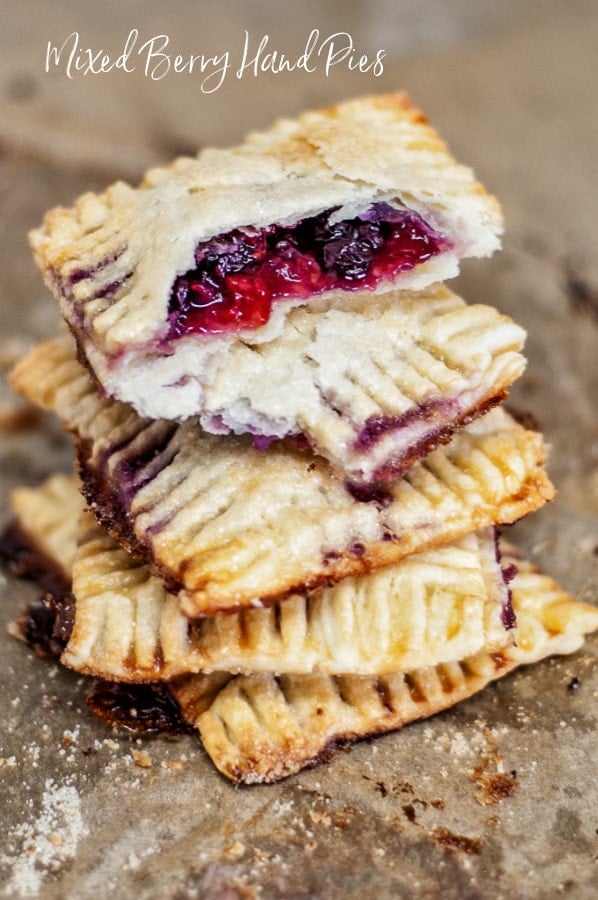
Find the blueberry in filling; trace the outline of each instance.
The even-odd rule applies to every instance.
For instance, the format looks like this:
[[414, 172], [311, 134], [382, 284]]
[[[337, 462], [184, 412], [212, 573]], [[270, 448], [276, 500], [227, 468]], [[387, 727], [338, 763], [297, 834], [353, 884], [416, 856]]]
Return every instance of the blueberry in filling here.
[[269, 320], [273, 301], [286, 298], [303, 300], [332, 289], [349, 290], [374, 289], [380, 282], [388, 280], [449, 249], [451, 245], [449, 239], [433, 229], [415, 212], [397, 209], [385, 203], [376, 203], [366, 213], [351, 219], [331, 222], [337, 209], [331, 209], [290, 226], [274, 225], [261, 229], [250, 227], [233, 230], [198, 245], [195, 252], [195, 267], [177, 278], [173, 286], [169, 303], [169, 339], [195, 333], [215, 334], [259, 328]]

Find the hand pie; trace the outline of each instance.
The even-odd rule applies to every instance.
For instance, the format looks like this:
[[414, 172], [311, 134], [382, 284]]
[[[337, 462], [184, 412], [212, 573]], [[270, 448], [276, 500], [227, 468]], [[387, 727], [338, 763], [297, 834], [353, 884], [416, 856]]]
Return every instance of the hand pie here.
[[[70, 589], [74, 602], [71, 629], [61, 662], [85, 674], [128, 682], [158, 681], [193, 672], [264, 672], [382, 674], [457, 660], [482, 648], [499, 650], [512, 642], [514, 621], [509, 594], [492, 528], [469, 535], [451, 544], [406, 558], [401, 563], [303, 595], [295, 595], [275, 606], [189, 621], [182, 615], [178, 601], [142, 561], [136, 560], [113, 541], [84, 508], [75, 477], [54, 476], [40, 487], [15, 489], [10, 500], [19, 526], [33, 548], [53, 562], [68, 558]], [[79, 521], [77, 542], [73, 522]], [[60, 611], [60, 596], [54, 606]]]
[[[497, 649], [493, 642], [462, 659], [400, 671], [368, 675], [261, 673], [237, 675], [227, 671], [182, 675], [166, 683], [187, 721], [196, 728], [214, 765], [230, 780], [247, 784], [277, 781], [306, 767], [332, 758], [339, 747], [358, 739], [395, 730], [412, 721], [429, 717], [460, 702], [518, 666], [533, 663], [549, 655], [571, 653], [580, 648], [585, 635], [598, 628], [598, 609], [573, 600], [550, 578], [541, 574], [514, 549], [500, 540], [501, 564], [517, 570], [511, 583], [512, 605], [517, 618], [516, 643]], [[13, 494], [13, 501], [22, 529], [36, 545], [41, 541], [39, 522], [44, 521], [50, 538], [44, 540], [47, 563], [53, 567], [59, 562], [50, 555], [56, 550], [74, 556], [75, 547], [67, 548], [73, 529], [62, 520], [56, 498], [63, 495], [68, 518], [80, 501], [73, 500], [74, 480], [54, 479], [39, 490], [22, 489]], [[147, 617], [138, 630], [149, 634], [156, 625], [153, 603], [142, 602]], [[112, 639], [120, 601], [117, 592], [106, 620]], [[131, 594], [138, 584], [133, 566], [125, 593]], [[110, 547], [105, 559], [108, 569], [114, 557]], [[40, 513], [40, 520], [28, 515], [36, 506]], [[19, 622], [11, 629], [18, 637], [22, 633]], [[97, 545], [91, 557], [103, 555]], [[92, 650], [90, 661], [100, 648], [97, 644]], [[112, 690], [117, 699], [119, 687], [117, 683]], [[109, 649], [108, 660], [117, 658]], [[79, 653], [83, 646], [75, 639]], [[105, 596], [104, 608], [111, 601]]]
[[504, 546], [503, 562], [513, 561], [519, 568], [512, 583], [513, 605], [518, 621], [516, 644], [494, 653], [483, 650], [460, 661], [385, 676], [262, 675], [236, 676], [214, 690], [214, 676], [186, 676], [168, 686], [187, 720], [196, 726], [204, 746], [217, 768], [230, 780], [247, 784], [277, 781], [304, 768], [330, 759], [343, 745], [363, 738], [396, 730], [411, 722], [427, 718], [464, 700], [521, 665], [532, 664], [550, 655], [573, 653], [583, 645], [584, 636], [598, 628], [598, 608], [573, 600], [550, 578], [542, 574], [513, 549]]
[[325, 461], [281, 444], [261, 453], [246, 438], [205, 435], [196, 423], [141, 420], [129, 406], [101, 398], [67, 341], [59, 339], [36, 347], [13, 371], [12, 384], [28, 398], [57, 413], [76, 438], [80, 470], [89, 506], [99, 520], [134, 556], [145, 559], [170, 590], [179, 593], [183, 611], [192, 617], [273, 602], [291, 594], [397, 562], [413, 552], [446, 543], [487, 525], [511, 522], [540, 506], [555, 493], [543, 469], [544, 449], [541, 435], [521, 429], [502, 409], [495, 409], [454, 436], [450, 442], [411, 467], [402, 478], [363, 490], [342, 479]]
[[[226, 378], [239, 354], [253, 353], [274, 367], [263, 374], [270, 394], [278, 395], [278, 408], [288, 401], [287, 380], [276, 365], [276, 348], [264, 355], [264, 348], [284, 333], [284, 319], [299, 304], [309, 306], [315, 297], [348, 307], [354, 298], [358, 313], [371, 294], [398, 289], [420, 290], [456, 274], [460, 257], [490, 255], [498, 246], [502, 225], [498, 204], [475, 180], [469, 168], [457, 164], [425, 119], [402, 94], [368, 97], [278, 122], [268, 131], [250, 135], [242, 146], [204, 151], [196, 159], [179, 159], [170, 166], [150, 171], [137, 189], [119, 182], [101, 195], [85, 194], [72, 209], [54, 209], [31, 238], [33, 253], [77, 340], [79, 357], [89, 365], [96, 380], [109, 396], [131, 403], [142, 416], [179, 419], [201, 415], [204, 428], [274, 434], [303, 431], [307, 424], [283, 422], [273, 411], [277, 398], [267, 398], [269, 410], [252, 409], [251, 398], [232, 398], [221, 419], [211, 386], [221, 375]], [[317, 445], [318, 434], [307, 435]]]
[[[503, 399], [510, 384], [523, 372], [525, 362], [521, 352], [524, 330], [489, 306], [469, 306], [445, 288], [437, 285], [419, 294], [389, 292], [375, 297], [363, 294], [316, 302], [290, 311], [279, 337], [255, 347], [238, 340], [228, 349], [227, 362], [206, 385], [199, 424], [211, 433], [252, 432], [257, 446], [267, 446], [273, 439], [290, 435], [303, 439], [342, 473], [358, 483], [397, 476], [460, 427]], [[176, 393], [198, 383], [190, 374], [195, 360], [189, 355], [186, 376], [163, 389], [173, 394], [166, 407], [176, 408]], [[142, 382], [150, 390], [149, 371]], [[150, 394], [157, 398], [161, 390], [158, 385]], [[152, 418], [160, 410], [156, 407], [149, 410]]]
[[80, 493], [73, 489], [73, 476], [57, 473], [46, 480], [41, 488], [18, 487], [11, 492], [10, 500], [15, 519], [2, 537], [2, 556], [7, 558], [14, 574], [40, 581], [53, 589], [56, 582], [63, 588], [70, 587], [73, 565], [76, 553], [79, 519], [84, 507], [84, 501]]
[[[199, 417], [200, 425], [209, 432], [248, 431], [270, 437], [253, 439], [260, 448], [275, 438], [290, 435], [304, 439], [353, 482], [368, 482], [401, 474], [417, 459], [449, 438], [453, 432], [503, 399], [510, 384], [522, 373], [526, 362], [520, 352], [525, 332], [510, 320], [486, 305], [469, 306], [439, 285], [420, 295], [396, 295], [392, 292], [370, 298], [362, 294], [337, 302], [321, 301], [290, 311], [281, 336], [256, 348], [237, 341], [229, 350], [227, 366], [221, 369], [206, 389], [204, 412]], [[177, 381], [172, 388], [176, 392], [182, 383]]]

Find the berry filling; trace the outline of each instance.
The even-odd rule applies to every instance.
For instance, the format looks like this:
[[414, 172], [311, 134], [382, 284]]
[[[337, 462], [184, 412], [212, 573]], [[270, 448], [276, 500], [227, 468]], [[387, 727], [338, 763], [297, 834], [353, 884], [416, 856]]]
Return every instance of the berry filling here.
[[377, 203], [365, 213], [352, 219], [330, 222], [336, 210], [332, 209], [289, 226], [274, 225], [263, 229], [250, 227], [234, 230], [198, 245], [195, 252], [195, 268], [178, 277], [173, 286], [169, 304], [169, 339], [194, 333], [215, 334], [258, 328], [268, 322], [274, 300], [285, 299], [304, 300], [332, 289], [354, 290], [373, 289], [381, 282], [388, 280], [449, 249], [451, 245], [447, 238], [433, 229], [415, 212], [397, 209], [385, 203]]

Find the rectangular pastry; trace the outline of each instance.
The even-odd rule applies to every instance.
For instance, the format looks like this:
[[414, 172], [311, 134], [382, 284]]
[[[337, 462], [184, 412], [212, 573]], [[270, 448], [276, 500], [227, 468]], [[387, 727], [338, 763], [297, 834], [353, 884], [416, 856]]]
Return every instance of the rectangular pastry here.
[[67, 605], [71, 624], [61, 662], [80, 672], [102, 678], [135, 682], [158, 681], [193, 672], [254, 672], [383, 674], [460, 659], [482, 648], [498, 650], [512, 641], [514, 620], [507, 583], [509, 572], [503, 572], [493, 528], [469, 535], [453, 543], [409, 557], [398, 564], [303, 595], [296, 595], [272, 607], [213, 616], [194, 621], [184, 618], [178, 602], [142, 561], [136, 560], [111, 539], [87, 511], [75, 477], [54, 476], [38, 488], [19, 488], [12, 493], [11, 502], [18, 526], [32, 549], [69, 567], [70, 595], [54, 598], [55, 612], [64, 621]]
[[[416, 293], [390, 291], [373, 297], [363, 292], [350, 296], [316, 301], [289, 312], [280, 335], [256, 347], [238, 340], [229, 348], [226, 361], [205, 386], [200, 425], [210, 433], [252, 432], [257, 445], [267, 447], [272, 440], [290, 435], [305, 442], [355, 482], [368, 482], [398, 476], [433, 447], [450, 439], [452, 433], [503, 399], [510, 385], [521, 375], [526, 364], [521, 352], [525, 335], [519, 326], [487, 305], [469, 305], [441, 285]], [[195, 356], [190, 352], [184, 381], [177, 380], [162, 390], [163, 396], [195, 381], [193, 370]], [[175, 395], [167, 405], [176, 409]]]
[[344, 745], [363, 738], [389, 732], [452, 707], [518, 667], [534, 663], [550, 655], [573, 653], [582, 646], [585, 635], [598, 628], [598, 608], [574, 600], [551, 578], [542, 574], [513, 548], [503, 546], [503, 559], [518, 566], [512, 585], [513, 606], [518, 620], [516, 644], [494, 653], [483, 650], [460, 661], [400, 673], [377, 676], [274, 675], [260, 674], [232, 677], [215, 691], [211, 676], [185, 676], [169, 685], [185, 716], [198, 730], [204, 746], [217, 768], [232, 781], [245, 784], [273, 782], [330, 758]]
[[[469, 305], [440, 285], [418, 294], [388, 292], [372, 298], [360, 293], [351, 299], [320, 301], [290, 311], [280, 336], [256, 348], [237, 341], [229, 350], [226, 364], [206, 388], [204, 410], [198, 422], [210, 432], [238, 431], [237, 423], [246, 418], [244, 429], [253, 431], [257, 446], [266, 448], [273, 439], [289, 435], [307, 442], [351, 480], [365, 483], [398, 475], [430, 450], [449, 439], [452, 433], [502, 400], [512, 382], [523, 373], [525, 362], [521, 352], [525, 332], [489, 306]], [[272, 385], [275, 372], [281, 386]]]
[[[227, 671], [183, 675], [168, 682], [168, 690], [178, 704], [186, 720], [197, 729], [206, 750], [219, 771], [234, 782], [247, 784], [277, 781], [304, 768], [329, 759], [343, 746], [353, 741], [399, 729], [405, 725], [445, 710], [484, 688], [490, 681], [504, 676], [518, 666], [530, 664], [550, 655], [576, 652], [582, 644], [585, 635], [598, 628], [598, 609], [575, 601], [553, 581], [520, 556], [516, 549], [500, 540], [501, 561], [515, 573], [511, 583], [513, 609], [517, 619], [516, 643], [499, 649], [490, 645], [462, 659], [408, 670], [369, 675], [312, 673], [308, 674], [269, 673], [236, 675]], [[60, 518], [55, 499], [63, 494], [69, 512], [73, 503], [72, 482], [55, 480], [41, 491], [19, 491], [16, 506], [24, 515], [33, 536], [40, 527], [28, 515], [37, 505], [52, 534]], [[48, 564], [55, 566], [51, 553], [69, 554], [70, 529], [61, 526], [44, 545]], [[117, 682], [109, 690], [97, 688], [89, 708], [103, 717], [102, 695], [109, 694], [109, 702], [126, 703], [128, 695]], [[12, 631], [19, 637], [27, 627], [22, 618]], [[162, 708], [164, 699], [162, 690], [158, 699]]]
[[[179, 159], [169, 167], [151, 170], [137, 189], [119, 182], [101, 195], [85, 194], [72, 209], [55, 209], [30, 237], [35, 257], [75, 336], [79, 353], [106, 394], [132, 404], [141, 416], [182, 419], [200, 415], [203, 427], [216, 433], [229, 430], [267, 436], [301, 432], [319, 449], [320, 427], [307, 421], [314, 410], [289, 409], [287, 354], [277, 352], [277, 339], [291, 340], [294, 326], [283, 327], [286, 315], [299, 304], [309, 307], [316, 297], [361, 316], [371, 295], [398, 289], [420, 290], [456, 274], [461, 257], [487, 255], [497, 248], [502, 224], [498, 204], [475, 180], [471, 170], [456, 163], [424, 118], [401, 93], [351, 101], [279, 122], [235, 148], [205, 150], [195, 159]], [[239, 358], [253, 361], [262, 383], [255, 397], [220, 392], [214, 382], [228, 379]], [[344, 344], [346, 332], [339, 322], [338, 345]], [[374, 352], [370, 368], [381, 366]], [[402, 416], [400, 408], [383, 416]]]
[[521, 428], [500, 408], [469, 425], [397, 480], [365, 489], [342, 479], [325, 461], [280, 443], [261, 453], [245, 437], [217, 437], [203, 433], [195, 422], [180, 423], [142, 420], [128, 405], [101, 398], [65, 338], [36, 347], [13, 371], [12, 384], [30, 399], [56, 412], [75, 436], [84, 491], [94, 515], [133, 555], [147, 560], [154, 573], [163, 578], [169, 590], [178, 592], [184, 613], [196, 616], [273, 602], [295, 592], [370, 571], [428, 547], [443, 544], [487, 525], [511, 522], [538, 507], [555, 494], [544, 470], [544, 448], [541, 436]]

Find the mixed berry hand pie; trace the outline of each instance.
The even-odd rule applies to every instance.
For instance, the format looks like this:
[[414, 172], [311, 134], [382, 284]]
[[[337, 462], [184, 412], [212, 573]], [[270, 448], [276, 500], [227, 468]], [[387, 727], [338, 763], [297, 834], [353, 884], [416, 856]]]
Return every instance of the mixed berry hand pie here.
[[280, 441], [266, 452], [255, 449], [247, 436], [216, 436], [204, 433], [193, 420], [184, 423], [140, 418], [129, 405], [101, 398], [84, 368], [77, 361], [69, 337], [40, 344], [13, 371], [12, 384], [28, 398], [57, 413], [75, 438], [84, 493], [95, 516], [133, 555], [147, 560], [151, 567], [180, 598], [183, 611], [191, 617], [274, 602], [296, 591], [368, 572], [431, 546], [446, 543], [474, 530], [494, 524], [512, 522], [551, 499], [555, 492], [544, 470], [544, 447], [541, 435], [521, 428], [499, 407], [459, 431], [447, 445], [434, 450], [395, 481], [363, 486], [343, 478], [320, 457], [312, 457]]
[[383, 674], [457, 660], [482, 648], [498, 650], [512, 643], [515, 623], [508, 586], [512, 571], [502, 566], [493, 528], [464, 536], [459, 541], [409, 557], [398, 564], [324, 588], [291, 597], [275, 606], [191, 620], [184, 618], [177, 600], [143, 562], [132, 557], [101, 528], [85, 507], [75, 477], [54, 476], [38, 488], [18, 488], [11, 497], [16, 522], [26, 545], [49, 562], [67, 568], [68, 594], [53, 597], [56, 615], [64, 620], [68, 605], [71, 624], [61, 662], [82, 673], [128, 682], [153, 682], [195, 672], [254, 672]]
[[[119, 182], [101, 195], [84, 195], [72, 209], [54, 209], [31, 238], [35, 256], [77, 341], [78, 351], [104, 393], [133, 405], [142, 417], [182, 419], [199, 415], [203, 429], [214, 432], [247, 432], [268, 438], [300, 433], [322, 454], [367, 477], [385, 461], [364, 464], [345, 458], [327, 420], [334, 413], [340, 429], [358, 433], [349, 442], [365, 456], [363, 445], [382, 420], [384, 433], [411, 419], [408, 407], [421, 390], [428, 419], [436, 401], [427, 395], [430, 385], [407, 385], [391, 410], [377, 410], [378, 381], [393, 380], [394, 367], [408, 366], [413, 378], [435, 379], [426, 362], [398, 352], [396, 330], [379, 347], [375, 308], [368, 317], [366, 304], [379, 294], [399, 289], [421, 290], [457, 273], [461, 257], [488, 255], [498, 247], [502, 224], [498, 204], [475, 180], [471, 170], [456, 163], [423, 116], [401, 94], [356, 100], [280, 122], [231, 149], [205, 150], [195, 159], [179, 159], [169, 167], [150, 171], [137, 189]], [[356, 400], [346, 396], [347, 382], [362, 360], [373, 375], [374, 403], [363, 432], [360, 384]], [[309, 307], [318, 300], [325, 300], [325, 331], [337, 335], [335, 354], [315, 330], [323, 317], [315, 313], [284, 322], [296, 306]], [[470, 374], [463, 372], [465, 380], [439, 416], [443, 429], [471, 414], [460, 402]], [[296, 367], [290, 372], [288, 350], [296, 340]], [[512, 332], [511, 348], [520, 348], [521, 333]], [[397, 294], [385, 306], [402, 308]], [[407, 451], [397, 447], [399, 469]], [[386, 459], [394, 460], [392, 441]], [[476, 368], [474, 381], [485, 376]], [[359, 359], [354, 356], [360, 335]], [[340, 401], [335, 405], [335, 381]]]
[[[571, 598], [499, 538], [497, 526], [514, 522], [553, 498], [542, 435], [521, 426], [499, 405], [524, 369], [524, 330], [484, 302], [469, 306], [441, 283], [458, 273], [461, 258], [488, 256], [498, 247], [502, 224], [498, 203], [451, 154], [403, 94], [352, 100], [279, 122], [230, 149], [210, 149], [148, 172], [137, 189], [119, 182], [100, 195], [86, 194], [70, 209], [54, 209], [30, 238], [36, 259], [72, 333], [34, 347], [12, 372], [11, 383], [29, 400], [57, 415], [74, 439], [78, 476], [55, 475], [38, 489], [19, 488], [12, 498], [17, 523], [0, 542], [0, 553], [16, 571], [37, 579], [47, 593], [12, 625], [12, 633], [74, 670], [103, 680], [92, 690], [91, 709], [114, 723], [150, 721], [155, 709], [196, 731], [217, 768], [235, 783], [273, 782], [333, 755], [338, 745], [393, 730], [452, 706], [523, 663], [576, 650], [598, 623], [598, 611]], [[138, 712], [143, 690], [149, 715]]]
[[555, 581], [539, 572], [512, 547], [503, 547], [503, 559], [515, 563], [518, 570], [512, 583], [513, 605], [518, 622], [516, 643], [498, 652], [483, 649], [456, 662], [378, 676], [280, 675], [257, 674], [233, 677], [214, 686], [214, 676], [186, 676], [170, 685], [170, 691], [177, 700], [186, 719], [198, 729], [204, 747], [218, 769], [232, 781], [247, 784], [273, 782], [334, 756], [344, 746], [359, 739], [390, 732], [456, 705], [517, 668], [535, 663], [549, 656], [576, 652], [583, 645], [584, 636], [598, 628], [598, 610], [593, 606], [573, 600]]
[[[209, 625], [203, 640], [195, 635], [195, 663], [210, 646], [225, 660], [227, 637], [234, 657], [235, 634], [242, 633], [245, 661], [259, 660], [260, 649], [278, 644], [278, 670], [239, 674], [233, 669], [180, 675], [166, 682], [159, 699], [172, 696], [184, 719], [195, 728], [215, 766], [231, 781], [247, 784], [273, 782], [334, 756], [338, 749], [355, 740], [396, 730], [411, 722], [428, 717], [457, 704], [513, 670], [551, 655], [572, 653], [580, 647], [586, 634], [598, 628], [598, 609], [575, 601], [502, 539], [495, 549], [511, 580], [512, 610], [516, 628], [497, 642], [498, 633], [493, 628], [480, 648], [442, 662], [416, 663], [418, 653], [426, 659], [426, 644], [436, 636], [436, 653], [446, 650], [432, 617], [426, 618], [427, 631], [414, 628], [408, 609], [403, 609], [412, 646], [412, 666], [376, 669], [375, 659], [370, 660], [372, 674], [314, 672], [302, 674], [291, 670], [296, 648], [284, 640], [284, 626], [276, 633], [258, 621], [271, 610], [253, 610], [243, 615], [256, 618], [243, 633], [240, 617], [226, 616], [203, 620]], [[73, 579], [73, 592], [93, 586], [81, 600], [77, 597], [63, 661], [83, 671], [115, 679], [145, 680], [169, 674], [163, 660], [161, 672], [152, 671], [147, 651], [176, 629], [178, 610], [162, 616], [144, 585], [151, 581], [143, 564], [114, 558], [118, 551], [94, 524], [83, 528], [79, 550], [75, 547], [73, 519], [82, 504], [73, 479], [56, 475], [38, 490], [18, 489], [12, 499], [21, 531], [44, 556], [48, 567], [68, 569], [67, 559], [83, 570]], [[131, 686], [117, 682], [92, 689], [92, 696], [107, 694], [112, 704], [127, 704]], [[14, 635], [31, 641], [30, 616], [24, 615], [10, 627]], [[363, 654], [369, 641], [356, 616], [350, 627]], [[436, 551], [411, 558], [407, 564], [415, 570]], [[195, 625], [179, 622], [179, 630], [188, 637]], [[419, 572], [430, 585], [426, 561]], [[452, 624], [467, 630], [463, 616]], [[91, 703], [91, 709], [104, 716], [103, 708]], [[461, 545], [472, 550], [479, 537], [473, 536], [475, 542]], [[469, 587], [463, 583], [462, 599]], [[444, 606], [440, 597], [440, 622]], [[514, 633], [515, 641], [503, 638]]]
[[[205, 408], [198, 420], [204, 431], [225, 433], [240, 430], [251, 431], [256, 449], [267, 449], [274, 439], [290, 436], [297, 447], [314, 448], [345, 477], [362, 484], [399, 475], [430, 450], [449, 439], [454, 432], [502, 400], [511, 384], [524, 371], [523, 329], [489, 306], [469, 305], [440, 285], [417, 294], [390, 292], [373, 297], [360, 293], [349, 300], [320, 300], [289, 312], [281, 335], [257, 348], [238, 342], [229, 349], [227, 366], [217, 373], [205, 393]], [[278, 372], [279, 383], [272, 385], [273, 372]]]

